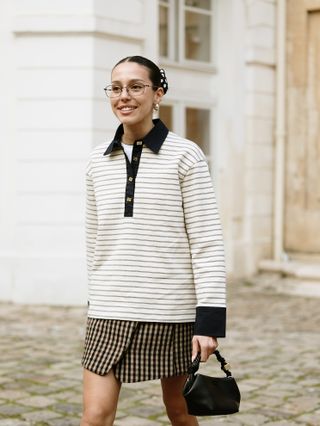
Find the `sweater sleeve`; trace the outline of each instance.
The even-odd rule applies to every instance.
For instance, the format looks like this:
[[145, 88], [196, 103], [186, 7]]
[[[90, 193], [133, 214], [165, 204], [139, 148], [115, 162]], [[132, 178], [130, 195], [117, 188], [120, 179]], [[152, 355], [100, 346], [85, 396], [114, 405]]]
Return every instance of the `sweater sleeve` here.
[[225, 289], [226, 283], [223, 238], [213, 185], [206, 161], [201, 159], [189, 169], [182, 182], [182, 191], [185, 222], [190, 248], [197, 301], [195, 327], [194, 334], [218, 337], [224, 337], [226, 326], [226, 293]]
[[90, 173], [89, 165], [86, 176], [86, 241], [87, 263], [88, 277], [90, 281], [90, 277], [94, 259], [96, 238], [97, 234], [97, 213], [95, 196], [93, 182]]

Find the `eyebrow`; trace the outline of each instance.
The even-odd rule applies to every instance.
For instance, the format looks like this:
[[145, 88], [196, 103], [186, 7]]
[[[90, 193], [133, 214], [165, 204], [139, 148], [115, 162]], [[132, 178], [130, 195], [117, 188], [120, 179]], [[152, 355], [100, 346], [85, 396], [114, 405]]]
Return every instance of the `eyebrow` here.
[[[145, 83], [145, 81], [141, 79], [131, 79], [133, 80], [129, 80], [128, 84], [136, 82], [141, 82]], [[113, 81], [110, 83], [115, 84], [123, 84], [119, 81]]]

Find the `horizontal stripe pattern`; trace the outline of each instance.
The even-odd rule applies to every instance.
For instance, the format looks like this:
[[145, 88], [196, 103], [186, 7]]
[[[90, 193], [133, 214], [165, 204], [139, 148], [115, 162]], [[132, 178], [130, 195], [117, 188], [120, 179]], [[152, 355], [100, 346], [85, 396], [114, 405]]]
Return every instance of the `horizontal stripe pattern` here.
[[127, 179], [126, 161], [122, 150], [118, 149], [104, 156], [106, 145], [101, 145], [93, 150], [87, 171], [87, 254], [89, 281], [89, 316], [95, 318], [158, 322], [194, 322], [196, 306], [225, 307], [225, 275], [223, 241], [214, 191], [205, 157], [197, 145], [170, 132], [158, 153], [154, 153], [147, 146], [143, 146], [135, 187], [133, 217], [124, 217], [125, 192]]

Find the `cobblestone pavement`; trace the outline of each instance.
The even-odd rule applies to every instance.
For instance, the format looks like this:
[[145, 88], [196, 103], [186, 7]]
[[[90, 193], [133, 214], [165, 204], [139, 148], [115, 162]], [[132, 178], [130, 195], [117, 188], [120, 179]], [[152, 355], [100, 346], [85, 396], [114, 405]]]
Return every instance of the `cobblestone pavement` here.
[[[198, 419], [201, 426], [221, 424], [240, 425], [320, 425], [319, 346], [319, 329], [320, 319], [319, 298], [293, 296], [276, 292], [278, 277], [266, 275], [250, 281], [229, 284], [228, 338], [220, 340], [221, 353], [231, 362], [233, 374], [237, 379], [242, 395], [241, 412], [231, 416]], [[79, 308], [11, 305], [0, 304], [0, 426], [69, 426], [78, 425], [81, 409], [81, 368], [79, 360], [81, 355], [85, 320], [85, 308]], [[169, 425], [162, 404], [159, 382], [155, 381], [123, 386], [115, 426], [146, 426]], [[218, 364], [213, 357], [201, 370], [207, 374], [222, 375]]]

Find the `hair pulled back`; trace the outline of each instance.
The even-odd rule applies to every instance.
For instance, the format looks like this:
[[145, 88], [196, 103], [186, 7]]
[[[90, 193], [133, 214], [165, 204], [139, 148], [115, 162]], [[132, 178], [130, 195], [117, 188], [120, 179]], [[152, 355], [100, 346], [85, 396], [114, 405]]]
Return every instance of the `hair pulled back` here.
[[164, 70], [159, 68], [154, 62], [144, 57], [136, 55], [137, 56], [129, 56], [122, 59], [115, 65], [113, 69], [117, 67], [119, 64], [127, 62], [134, 62], [145, 67], [149, 70], [149, 77], [152, 82], [154, 87], [162, 87], [165, 94], [168, 89], [168, 84], [166, 76]]

